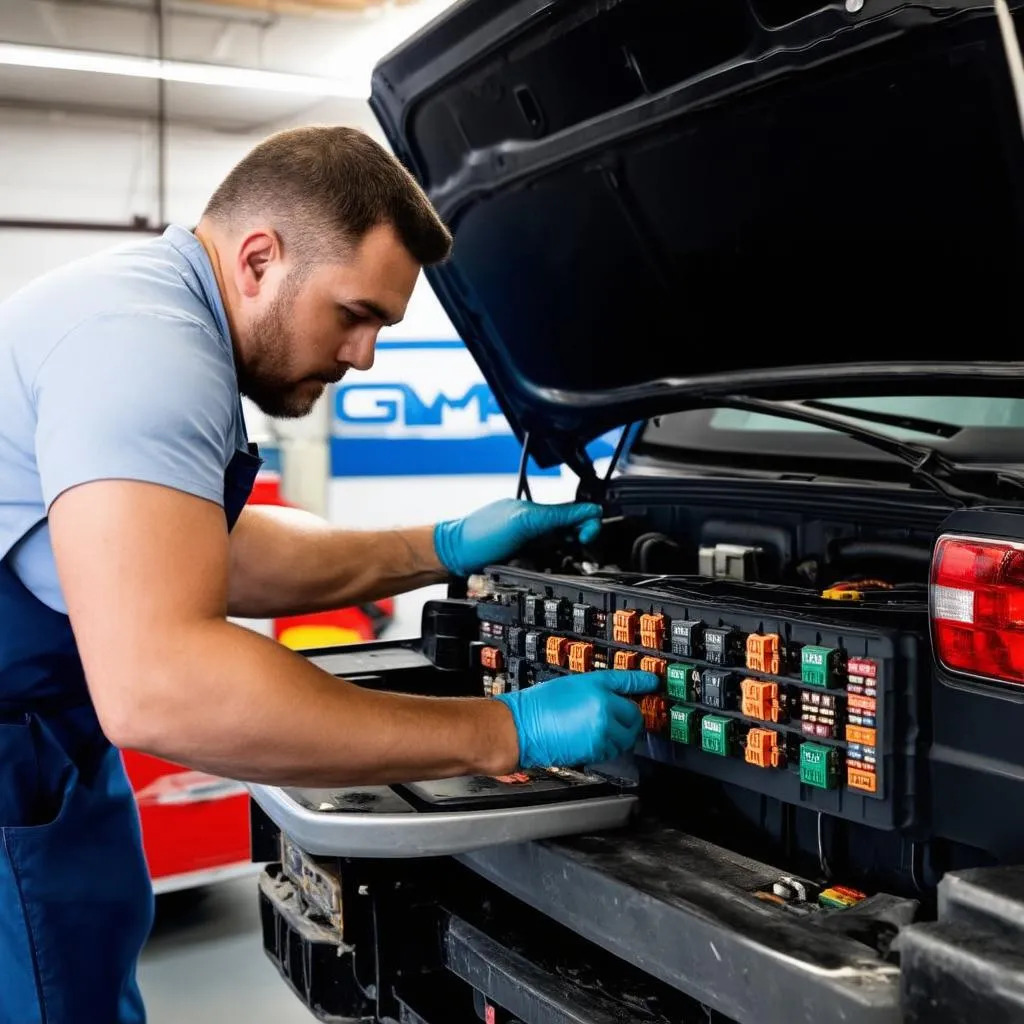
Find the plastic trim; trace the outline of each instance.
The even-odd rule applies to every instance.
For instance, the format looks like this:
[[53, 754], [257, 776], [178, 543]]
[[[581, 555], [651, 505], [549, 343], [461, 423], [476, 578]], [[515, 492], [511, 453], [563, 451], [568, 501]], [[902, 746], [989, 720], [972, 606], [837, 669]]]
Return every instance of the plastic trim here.
[[252, 784], [248, 787], [253, 799], [283, 832], [305, 852], [311, 855], [392, 859], [453, 855], [505, 844], [517, 844], [533, 840], [620, 827], [627, 823], [638, 804], [636, 796], [620, 795], [536, 805], [476, 811], [413, 813], [316, 812], [306, 809], [280, 788]]

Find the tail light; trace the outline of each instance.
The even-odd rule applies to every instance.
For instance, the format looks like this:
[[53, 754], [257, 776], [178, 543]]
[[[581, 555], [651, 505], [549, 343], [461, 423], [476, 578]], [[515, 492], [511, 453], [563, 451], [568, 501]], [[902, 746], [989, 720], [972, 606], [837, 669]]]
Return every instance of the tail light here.
[[932, 561], [930, 595], [933, 641], [937, 658], [948, 669], [1024, 686], [1024, 545], [982, 538], [943, 536], [938, 540]]

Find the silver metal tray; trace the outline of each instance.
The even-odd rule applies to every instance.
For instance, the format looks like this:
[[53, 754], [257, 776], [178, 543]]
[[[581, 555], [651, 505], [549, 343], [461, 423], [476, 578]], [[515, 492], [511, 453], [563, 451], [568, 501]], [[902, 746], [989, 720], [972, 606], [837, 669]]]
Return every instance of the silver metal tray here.
[[500, 845], [617, 828], [625, 825], [638, 805], [637, 797], [628, 792], [551, 802], [465, 810], [419, 810], [391, 787], [356, 787], [345, 789], [287, 789], [249, 784], [250, 795], [281, 831], [303, 850], [312, 855], [395, 859], [460, 854]]

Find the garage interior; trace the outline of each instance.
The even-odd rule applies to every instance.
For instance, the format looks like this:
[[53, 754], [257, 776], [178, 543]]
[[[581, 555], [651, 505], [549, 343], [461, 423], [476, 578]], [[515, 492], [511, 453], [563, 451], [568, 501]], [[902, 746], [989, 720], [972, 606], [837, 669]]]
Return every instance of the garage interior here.
[[[142, 236], [157, 235], [167, 223], [193, 224], [215, 184], [258, 140], [289, 126], [318, 123], [355, 125], [384, 141], [366, 103], [373, 62], [448, 6], [448, 0], [15, 0], [0, 4], [0, 301], [40, 274], [76, 258]], [[262, 954], [253, 872], [159, 894], [157, 920], [139, 971], [151, 1024], [190, 1020], [282, 1024], [312, 1019]], [[321, 416], [296, 429], [285, 485], [292, 502], [322, 513], [326, 507]], [[268, 454], [275, 450], [258, 423], [249, 422]]]

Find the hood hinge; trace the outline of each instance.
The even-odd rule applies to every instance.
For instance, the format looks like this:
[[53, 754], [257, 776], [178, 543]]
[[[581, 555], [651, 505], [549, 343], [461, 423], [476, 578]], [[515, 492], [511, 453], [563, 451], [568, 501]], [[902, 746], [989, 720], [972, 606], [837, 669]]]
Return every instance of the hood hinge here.
[[[634, 434], [637, 424], [627, 424], [622, 430], [604, 476], [598, 476], [593, 461], [585, 446], [555, 446], [555, 454], [580, 478], [576, 493], [576, 501], [604, 504], [608, 484], [629, 439]], [[524, 436], [520, 460], [516, 496], [532, 501], [527, 475], [531, 437], [527, 431]]]

